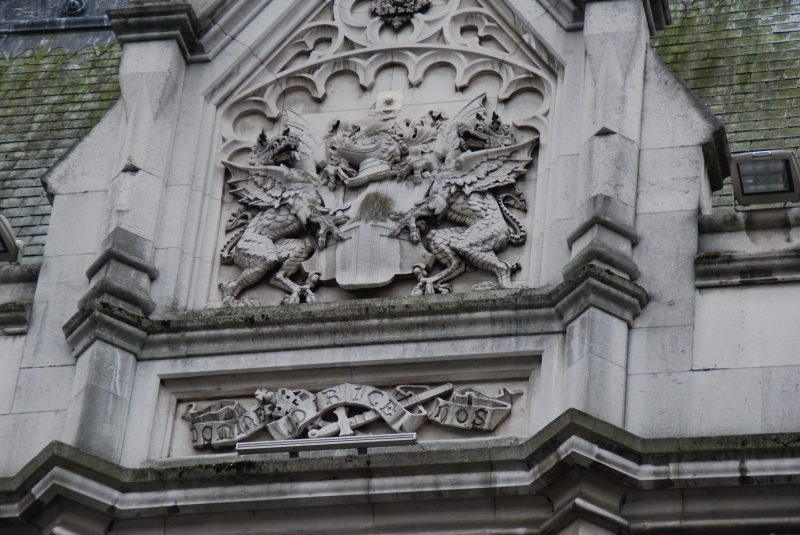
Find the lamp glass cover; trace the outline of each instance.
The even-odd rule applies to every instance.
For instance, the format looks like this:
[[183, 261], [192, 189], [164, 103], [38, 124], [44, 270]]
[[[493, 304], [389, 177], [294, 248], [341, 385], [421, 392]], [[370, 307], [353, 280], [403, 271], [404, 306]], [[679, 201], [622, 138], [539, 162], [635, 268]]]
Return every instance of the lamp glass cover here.
[[9, 251], [7, 246], [1, 236], [0, 239], [0, 253], [6, 253]]
[[773, 160], [758, 160], [738, 163], [743, 195], [752, 195], [778, 193], [788, 193], [794, 191], [791, 176], [789, 159], [777, 159]]

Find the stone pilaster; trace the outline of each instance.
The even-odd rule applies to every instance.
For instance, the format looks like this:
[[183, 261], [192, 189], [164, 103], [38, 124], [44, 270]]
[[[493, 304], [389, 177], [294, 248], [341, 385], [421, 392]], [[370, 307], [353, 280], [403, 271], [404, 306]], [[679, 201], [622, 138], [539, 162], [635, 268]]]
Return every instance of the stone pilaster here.
[[[623, 284], [621, 277], [606, 276], [605, 278], [587, 277], [573, 290], [562, 298], [556, 306], [556, 312], [567, 327], [564, 366], [562, 409], [575, 408], [620, 427], [624, 426], [626, 381], [627, 373], [628, 329], [647, 301], [647, 296], [643, 289], [631, 283]], [[587, 265], [575, 275], [598, 273], [598, 268]]]
[[587, 60], [584, 78], [586, 82], [578, 190], [579, 205], [576, 214], [576, 226], [567, 241], [571, 249], [571, 259], [562, 270], [565, 278], [584, 265], [593, 263], [634, 280], [640, 273], [632, 258], [632, 248], [638, 241], [634, 228], [637, 190], [645, 58], [648, 38], [647, 17], [641, 0], [615, 0], [587, 4], [584, 27]]
[[197, 33], [191, 7], [181, 1], [147, 4], [139, 3], [110, 13], [115, 30], [125, 35], [119, 76], [124, 110], [123, 135], [116, 149], [117, 157], [107, 196], [104, 235], [99, 254], [86, 273], [92, 285], [78, 303], [81, 310], [64, 328], [78, 364], [63, 434], [64, 442], [115, 462], [119, 460], [138, 355], [146, 333], [114, 316], [111, 310], [147, 315], [154, 311], [155, 305], [150, 297], [151, 281], [157, 278], [154, 241], [170, 162], [185, 68], [185, 55]]
[[[578, 205], [575, 216], [576, 226], [566, 239], [572, 256], [562, 271], [563, 277], [568, 278], [585, 266], [594, 265], [631, 280], [637, 279], [640, 273], [631, 253], [638, 240], [635, 223], [639, 167], [639, 146], [641, 129], [645, 58], [648, 40], [648, 14], [641, 0], [614, 0], [586, 3], [583, 31], [586, 48], [585, 86], [579, 170]], [[628, 329], [644, 302], [600, 281], [590, 279], [583, 283], [560, 303], [557, 309], [567, 327], [564, 369], [564, 408], [574, 407], [619, 426], [624, 425], [627, 360]]]

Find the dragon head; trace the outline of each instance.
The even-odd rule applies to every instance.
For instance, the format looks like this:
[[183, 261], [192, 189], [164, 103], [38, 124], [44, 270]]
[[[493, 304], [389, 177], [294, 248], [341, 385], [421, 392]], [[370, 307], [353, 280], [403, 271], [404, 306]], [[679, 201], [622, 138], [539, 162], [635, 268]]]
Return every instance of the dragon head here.
[[251, 150], [250, 165], [256, 166], [257, 165], [265, 166], [270, 165], [285, 165], [289, 167], [293, 165], [297, 158], [297, 149], [300, 143], [299, 137], [291, 132], [288, 127], [281, 133], [270, 140], [263, 129], [256, 143]]
[[459, 139], [459, 148], [463, 151], [475, 151], [511, 145], [515, 144], [515, 138], [509, 125], [503, 124], [497, 113], [493, 112], [491, 121], [489, 120], [481, 113], [476, 113], [475, 117], [465, 121], [459, 122], [456, 126]]

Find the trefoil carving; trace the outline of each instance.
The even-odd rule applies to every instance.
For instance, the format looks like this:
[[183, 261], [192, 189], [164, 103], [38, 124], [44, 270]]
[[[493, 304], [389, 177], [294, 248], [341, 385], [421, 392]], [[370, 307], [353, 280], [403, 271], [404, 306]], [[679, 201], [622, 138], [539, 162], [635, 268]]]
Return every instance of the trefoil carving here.
[[344, 383], [312, 393], [308, 390], [286, 388], [260, 389], [255, 392], [256, 404], [249, 410], [236, 400], [220, 400], [201, 410], [196, 410], [197, 403], [190, 403], [182, 416], [190, 425], [193, 446], [197, 449], [230, 447], [255, 435], [265, 429], [274, 440], [288, 440], [302, 437], [317, 438], [356, 435], [358, 429], [373, 422], [382, 421], [398, 434], [415, 432], [428, 422], [455, 429], [491, 432], [509, 416], [514, 399], [521, 394], [504, 388], [495, 396], [474, 388], [455, 388], [450, 383], [434, 387], [422, 385], [399, 385], [391, 392], [367, 385]]

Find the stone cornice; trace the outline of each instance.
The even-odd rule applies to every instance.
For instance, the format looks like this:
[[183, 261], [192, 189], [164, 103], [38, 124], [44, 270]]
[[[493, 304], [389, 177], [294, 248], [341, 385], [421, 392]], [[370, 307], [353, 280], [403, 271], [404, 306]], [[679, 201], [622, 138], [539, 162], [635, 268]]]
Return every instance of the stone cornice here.
[[256, 351], [335, 346], [341, 344], [356, 345], [399, 342], [410, 340], [475, 338], [516, 334], [543, 334], [563, 331], [564, 327], [557, 314], [557, 306], [566, 300], [574, 303], [577, 289], [582, 294], [591, 280], [591, 288], [604, 288], [607, 295], [619, 296], [617, 307], [625, 310], [622, 315], [625, 320], [648, 301], [643, 288], [609, 271], [592, 265], [579, 268], [569, 279], [553, 289], [518, 289], [416, 297], [353, 300], [344, 302], [246, 308], [210, 309], [154, 318], [137, 315], [107, 301], [93, 300], [86, 303], [64, 326], [64, 334], [71, 339], [80, 326], [93, 314], [100, 314], [148, 335], [140, 354], [141, 359], [175, 358], [193, 355], [216, 355]]
[[[556, 21], [567, 31], [579, 30], [583, 28], [585, 8], [588, 3], [599, 0], [539, 0], [539, 2]], [[651, 35], [655, 35], [657, 31], [665, 30], [672, 22], [667, 0], [642, 0], [645, 11], [649, 30]]]
[[21, 264], [4, 266], [0, 267], [0, 284], [7, 283], [36, 282], [42, 265], [37, 263], [35, 264]]
[[[590, 478], [625, 492], [677, 488], [708, 488], [738, 486], [757, 495], [772, 487], [783, 491], [800, 476], [800, 434], [791, 434], [672, 439], [643, 439], [571, 408], [530, 439], [508, 438], [485, 442], [443, 442], [382, 450], [364, 455], [301, 456], [294, 459], [279, 454], [241, 457], [225, 456], [156, 461], [143, 468], [125, 468], [54, 441], [13, 477], [0, 478], [0, 525], [25, 520], [58, 496], [65, 496], [121, 518], [169, 514], [306, 506], [325, 503], [354, 503], [479, 497], [549, 495], [552, 483], [568, 477]], [[542, 519], [538, 529], [548, 534], [568, 518], [587, 517], [627, 526], [628, 533], [668, 531], [676, 522], [686, 524], [683, 511], [658, 510], [652, 519], [625, 518], [625, 512], [591, 503], [591, 491]], [[708, 533], [736, 528], [735, 513], [727, 503], [716, 500], [705, 515], [695, 513], [690, 522], [708, 526]], [[774, 505], [768, 517], [757, 519], [755, 528], [768, 529], [798, 525], [795, 503]], [[692, 499], [703, 500], [705, 493], [700, 493]], [[755, 477], [763, 484], [751, 485]]]
[[135, 4], [124, 8], [112, 9], [107, 11], [111, 26], [120, 43], [137, 42], [172, 39], [176, 40], [185, 58], [189, 58], [199, 43], [200, 31], [200, 26], [192, 6], [186, 3], [165, 1], [155, 2], [149, 3]]

